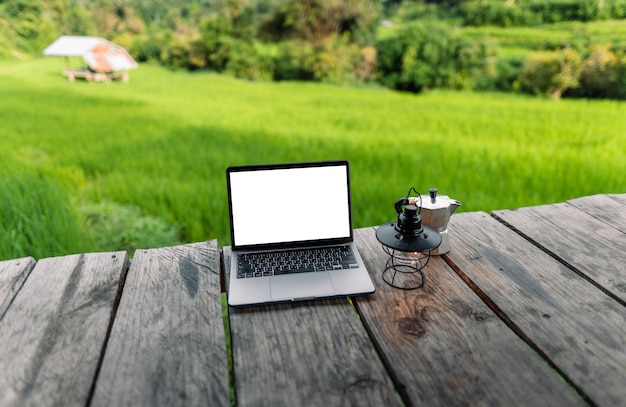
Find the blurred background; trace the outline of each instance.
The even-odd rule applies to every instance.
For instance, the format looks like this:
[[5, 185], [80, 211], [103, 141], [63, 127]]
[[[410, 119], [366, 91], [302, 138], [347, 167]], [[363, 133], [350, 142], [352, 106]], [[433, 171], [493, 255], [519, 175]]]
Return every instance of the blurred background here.
[[[211, 1], [165, 0], [5, 0], [0, 3], [0, 258], [45, 257], [83, 252], [150, 248], [213, 239], [229, 245], [225, 167], [253, 163], [347, 159], [351, 162], [354, 227], [374, 226], [395, 218], [393, 203], [413, 186], [424, 195], [432, 187], [464, 204], [459, 211], [485, 211], [551, 203], [595, 193], [626, 193], [626, 0], [491, 1], [249, 0]], [[102, 45], [127, 52], [139, 65], [121, 75], [112, 68], [98, 71], [82, 53], [44, 57], [44, 50], [64, 35], [97, 39], [90, 53], [98, 53]], [[104, 75], [69, 78], [68, 72]]]

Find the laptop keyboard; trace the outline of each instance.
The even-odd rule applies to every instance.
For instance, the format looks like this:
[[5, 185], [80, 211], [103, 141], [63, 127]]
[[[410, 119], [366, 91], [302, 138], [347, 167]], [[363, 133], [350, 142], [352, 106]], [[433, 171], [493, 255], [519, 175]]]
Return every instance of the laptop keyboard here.
[[284, 251], [260, 252], [246, 253], [238, 255], [238, 278], [246, 278], [261, 277], [285, 274], [306, 272], [329, 271], [354, 268], [358, 267], [355, 257], [350, 245], [333, 247], [290, 250]]

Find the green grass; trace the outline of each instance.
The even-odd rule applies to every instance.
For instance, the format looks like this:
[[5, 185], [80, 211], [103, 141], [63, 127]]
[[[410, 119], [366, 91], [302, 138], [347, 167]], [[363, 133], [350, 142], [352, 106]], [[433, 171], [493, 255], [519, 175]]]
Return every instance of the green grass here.
[[[78, 213], [72, 205], [69, 199], [58, 186], [49, 182], [43, 174], [38, 171], [30, 169], [22, 169], [18, 172], [10, 169], [12, 165], [1, 160], [0, 169], [0, 259], [8, 259], [27, 256], [41, 257], [66, 254], [68, 248], [78, 251], [89, 251], [95, 248], [88, 243], [83, 229], [80, 224]], [[52, 237], [49, 232], [57, 230], [62, 232]]]
[[[64, 61], [54, 58], [0, 63], [0, 157], [13, 163], [0, 173], [11, 184], [24, 173], [35, 171], [67, 200], [70, 212], [80, 214], [76, 223], [62, 222], [53, 225], [30, 240], [56, 239], [65, 234], [81, 236], [96, 250], [143, 247], [218, 238], [221, 244], [229, 244], [225, 170], [228, 165], [271, 162], [346, 159], [351, 162], [355, 228], [374, 225], [394, 219], [393, 202], [412, 186], [425, 193], [431, 186], [463, 202], [462, 211], [489, 210], [549, 203], [589, 194], [626, 192], [626, 103], [613, 101], [563, 100], [559, 102], [505, 94], [435, 91], [420, 95], [404, 94], [374, 87], [353, 88], [307, 83], [248, 82], [210, 73], [172, 72], [153, 65], [142, 65], [127, 84], [70, 83], [60, 75]], [[53, 193], [31, 194], [28, 188], [0, 192], [2, 201], [59, 200]], [[21, 252], [12, 255], [56, 256], [60, 251], [30, 252], [26, 245]], [[85, 246], [65, 244], [66, 253], [83, 251]], [[128, 236], [121, 236], [123, 230], [134, 231]]]

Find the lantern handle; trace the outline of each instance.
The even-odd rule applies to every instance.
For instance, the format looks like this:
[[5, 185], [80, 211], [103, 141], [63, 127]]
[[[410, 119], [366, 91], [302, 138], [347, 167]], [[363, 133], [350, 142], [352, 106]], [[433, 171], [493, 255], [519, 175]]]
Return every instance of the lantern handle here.
[[401, 198], [395, 202], [394, 206], [396, 211], [398, 215], [401, 213], [402, 213], [403, 209], [402, 207], [407, 204], [408, 204], [408, 202], [407, 198]]
[[403, 206], [409, 204], [409, 200], [408, 199], [412, 191], [414, 191], [418, 196], [419, 201], [420, 201], [418, 206], [417, 204], [418, 210], [418, 214], [421, 213], [421, 194], [413, 187], [411, 187], [408, 192], [405, 198], [402, 198], [398, 199], [394, 205], [396, 211], [398, 215], [403, 211]]

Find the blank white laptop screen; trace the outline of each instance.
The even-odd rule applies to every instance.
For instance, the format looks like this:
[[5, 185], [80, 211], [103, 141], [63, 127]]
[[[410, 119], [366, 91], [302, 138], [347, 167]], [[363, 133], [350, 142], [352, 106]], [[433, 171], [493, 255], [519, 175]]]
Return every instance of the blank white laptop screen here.
[[348, 170], [346, 165], [242, 171], [230, 173], [230, 187], [232, 211], [233, 246], [239, 246], [308, 241], [323, 239], [346, 238], [351, 236], [351, 227], [349, 201]]

